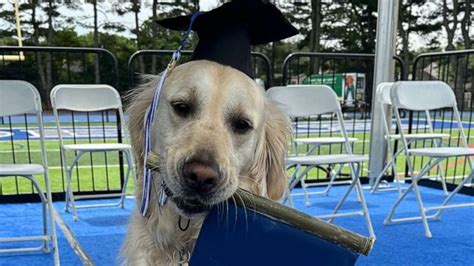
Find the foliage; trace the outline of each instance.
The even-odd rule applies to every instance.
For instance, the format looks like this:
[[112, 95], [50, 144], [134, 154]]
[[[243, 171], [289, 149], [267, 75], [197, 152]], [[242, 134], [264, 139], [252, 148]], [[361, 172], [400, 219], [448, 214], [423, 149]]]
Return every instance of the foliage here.
[[[321, 1], [321, 20], [320, 51], [332, 52], [373, 53], [375, 44], [377, 1], [369, 0], [355, 0], [353, 1]], [[93, 33], [79, 35], [76, 26], [80, 25], [91, 30], [90, 26], [84, 25], [84, 20], [89, 14], [82, 16], [68, 17], [59, 11], [66, 7], [73, 10], [85, 8], [77, 4], [60, 4], [56, 1], [46, 1], [32, 0], [20, 5], [21, 20], [24, 45], [46, 45], [72, 47], [91, 47], [95, 45]], [[124, 90], [128, 88], [127, 80], [128, 76], [127, 66], [129, 57], [138, 49], [175, 49], [183, 33], [170, 31], [157, 26], [151, 16], [145, 19], [137, 20], [132, 30], [122, 23], [108, 21], [98, 26], [98, 46], [109, 50], [117, 56], [119, 71], [119, 89]], [[439, 50], [442, 43], [438, 35], [442, 28], [442, 0], [401, 0], [399, 15], [399, 30], [398, 49], [404, 60], [411, 60], [418, 53], [411, 48], [410, 38], [414, 36], [421, 36], [428, 40], [428, 46], [422, 50]], [[300, 2], [296, 1], [280, 1], [276, 3], [288, 19], [300, 30], [300, 35], [292, 39], [257, 47], [253, 50], [263, 52], [271, 59], [275, 73], [281, 73], [280, 67], [288, 53], [299, 51], [309, 51], [311, 35], [313, 28], [311, 14], [317, 1]], [[41, 79], [37, 86], [49, 87], [59, 80], [64, 80], [67, 70], [60, 68], [65, 66], [63, 54], [50, 61], [47, 55], [36, 57], [31, 54], [27, 57], [37, 65], [32, 65], [22, 74]], [[1, 3], [0, 4], [0, 24], [5, 26], [0, 28], [0, 45], [16, 45], [15, 17], [12, 3]], [[156, 15], [158, 19], [191, 13], [199, 8], [199, 1], [181, 1], [173, 5], [160, 3], [154, 0], [157, 7]], [[135, 0], [130, 3], [116, 2], [102, 12], [123, 15], [130, 13], [144, 12], [151, 7], [138, 4], [142, 1]], [[165, 67], [167, 58], [153, 56], [151, 60], [142, 58], [138, 60], [139, 68], [132, 66], [134, 71], [138, 70], [156, 74]], [[81, 63], [87, 80], [94, 76], [93, 67], [85, 65], [93, 64], [94, 56], [86, 56]], [[106, 60], [99, 68], [110, 67], [111, 62]], [[59, 68], [48, 74], [49, 64]], [[106, 72], [100, 80], [110, 79], [110, 75]], [[194, 36], [191, 41], [191, 48], [198, 41]], [[451, 7], [449, 17], [453, 17], [455, 11]], [[460, 37], [453, 45], [460, 47]], [[48, 78], [54, 78], [56, 82], [47, 82]], [[275, 79], [276, 83], [282, 78], [277, 75]], [[11, 65], [20, 64], [12, 61]], [[432, 7], [438, 5], [438, 9]]]

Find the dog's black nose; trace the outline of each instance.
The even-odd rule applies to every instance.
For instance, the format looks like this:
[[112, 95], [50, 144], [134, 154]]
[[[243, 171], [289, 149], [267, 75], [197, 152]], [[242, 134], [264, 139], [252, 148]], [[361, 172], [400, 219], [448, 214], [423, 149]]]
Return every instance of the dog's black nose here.
[[219, 176], [218, 170], [214, 167], [198, 162], [190, 162], [184, 164], [183, 174], [187, 183], [189, 187], [199, 192], [203, 193], [208, 192], [216, 186], [218, 182]]

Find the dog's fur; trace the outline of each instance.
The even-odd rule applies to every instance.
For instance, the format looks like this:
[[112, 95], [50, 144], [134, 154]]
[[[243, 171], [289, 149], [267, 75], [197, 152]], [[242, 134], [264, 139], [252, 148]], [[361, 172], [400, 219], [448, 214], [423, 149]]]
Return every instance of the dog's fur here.
[[[184, 162], [195, 157], [216, 163], [223, 183], [211, 196], [203, 200], [203, 204], [211, 206], [224, 201], [232, 195], [239, 186], [256, 194], [278, 200], [283, 194], [286, 183], [286, 174], [284, 165], [289, 129], [289, 120], [272, 102], [264, 97], [263, 90], [252, 80], [243, 73], [232, 68], [204, 60], [187, 62], [175, 68], [166, 80], [153, 127], [152, 141], [154, 145], [153, 150], [162, 156], [161, 172], [153, 175], [153, 190], [147, 218], [138, 213], [142, 197], [142, 173], [144, 150], [144, 117], [151, 102], [157, 81], [136, 90], [130, 98], [130, 105], [127, 111], [129, 115], [129, 130], [135, 157], [138, 177], [135, 190], [137, 205], [130, 221], [128, 234], [122, 250], [123, 265], [168, 265], [177, 263], [178, 251], [192, 252], [193, 246], [203, 220], [203, 213], [190, 213], [177, 207], [176, 200], [170, 199], [161, 209], [157, 203], [157, 194], [163, 179], [174, 197], [187, 197], [187, 189], [180, 170]], [[174, 104], [181, 101], [190, 104], [192, 112], [184, 117], [177, 114]], [[243, 119], [250, 124], [250, 129], [242, 133], [236, 132], [232, 126], [236, 119]], [[179, 215], [191, 218], [189, 229], [185, 231], [178, 229]]]

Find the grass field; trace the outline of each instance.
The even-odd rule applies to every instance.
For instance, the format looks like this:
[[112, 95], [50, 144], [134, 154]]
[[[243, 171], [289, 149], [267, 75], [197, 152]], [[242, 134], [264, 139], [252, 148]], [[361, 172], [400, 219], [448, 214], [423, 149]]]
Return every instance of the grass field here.
[[[106, 153], [94, 153], [91, 157], [88, 153], [79, 160], [77, 171], [74, 171], [73, 178], [73, 187], [74, 191], [97, 191], [120, 188], [118, 153]], [[41, 152], [38, 140], [30, 140], [29, 147], [26, 140], [15, 140], [13, 143], [15, 151], [13, 156], [12, 149], [12, 143], [9, 139], [0, 140], [0, 162], [3, 163], [37, 163], [41, 162]], [[57, 139], [50, 139], [46, 141], [48, 165], [48, 170], [51, 180], [52, 192], [60, 192], [64, 191], [65, 185], [63, 179], [59, 149], [59, 143]], [[27, 179], [11, 177], [0, 179], [0, 195], [23, 193], [31, 193], [32, 189], [31, 183]], [[353, 145], [354, 153], [361, 154], [369, 152], [369, 147], [370, 133], [357, 132], [349, 135], [360, 140]], [[456, 160], [452, 159], [447, 161], [443, 166], [447, 171], [447, 176], [461, 176], [465, 170], [464, 158]], [[329, 154], [341, 152], [343, 148], [339, 145], [334, 145], [330, 147], [321, 147], [315, 154]], [[326, 173], [318, 169], [314, 169], [309, 173], [308, 177], [313, 179], [326, 177]], [[397, 168], [399, 173], [403, 174], [405, 171], [405, 161], [402, 154], [397, 161]], [[451, 130], [451, 146], [458, 142], [458, 130]], [[97, 139], [91, 141], [100, 143], [105, 142], [115, 143], [117, 140], [113, 138]], [[415, 170], [419, 169], [426, 160], [418, 159], [415, 162]], [[134, 184], [132, 177], [127, 188], [128, 192], [132, 192]], [[303, 153], [307, 151], [307, 146], [299, 145], [298, 152]], [[72, 163], [73, 153], [67, 153], [67, 161]], [[367, 176], [367, 165], [363, 165], [363, 171], [362, 176]], [[89, 139], [79, 139], [76, 143], [88, 143]], [[329, 134], [313, 135], [309, 137], [322, 137], [329, 136]], [[85, 126], [85, 123], [77, 123], [76, 126]], [[37, 178], [43, 185], [44, 183], [43, 178]], [[421, 141], [416, 147], [421, 147], [424, 145]], [[455, 179], [448, 180], [448, 182], [457, 183]], [[65, 143], [73, 143], [73, 140], [66, 140]], [[347, 167], [342, 171], [348, 173]], [[95, 167], [90, 167], [92, 163]], [[290, 174], [294, 171], [290, 169]], [[304, 137], [308, 136], [304, 133]], [[445, 140], [446, 143], [450, 142]]]
[[[78, 161], [79, 168], [73, 173], [73, 187], [75, 191], [79, 190], [84, 191], [115, 189], [120, 189], [119, 168], [118, 152], [110, 152], [106, 154], [102, 153], [86, 154]], [[52, 192], [63, 192], [65, 186], [63, 179], [60, 155], [58, 142], [55, 140], [47, 140], [46, 144], [48, 164], [48, 172], [50, 176]], [[41, 163], [41, 155], [40, 146], [38, 141], [30, 141], [30, 146], [28, 150], [27, 141], [15, 141], [15, 163], [27, 163], [31, 160], [32, 163]], [[30, 193], [32, 188], [29, 181], [24, 178], [2, 178], [0, 182], [1, 194]], [[0, 162], [13, 162], [13, 156], [11, 152], [11, 143], [8, 141], [0, 141]], [[71, 164], [74, 154], [74, 152], [68, 152], [66, 159]], [[133, 187], [133, 177], [129, 186], [130, 191]], [[77, 143], [84, 143], [89, 142], [86, 140], [78, 140]], [[107, 139], [107, 142], [116, 142], [116, 139]], [[91, 142], [103, 143], [103, 140], [95, 140]], [[72, 141], [65, 141], [66, 144], [73, 143]], [[90, 167], [92, 161], [94, 167]], [[37, 178], [42, 182], [42, 178]]]

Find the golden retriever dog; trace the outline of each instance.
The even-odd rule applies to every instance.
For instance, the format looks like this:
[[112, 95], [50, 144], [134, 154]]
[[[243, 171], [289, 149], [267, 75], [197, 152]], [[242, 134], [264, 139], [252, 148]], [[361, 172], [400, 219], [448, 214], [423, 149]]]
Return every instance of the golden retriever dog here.
[[[123, 265], [177, 265], [180, 261], [180, 254], [185, 254], [187, 259], [192, 252], [197, 236], [206, 213], [211, 207], [224, 202], [240, 187], [259, 195], [274, 199], [280, 199], [287, 183], [284, 161], [287, 147], [287, 138], [290, 132], [290, 122], [287, 116], [279, 110], [273, 102], [265, 98], [263, 90], [248, 76], [233, 68], [205, 60], [199, 60], [186, 63], [176, 67], [166, 80], [152, 130], [153, 151], [161, 155], [161, 170], [153, 176], [153, 191], [147, 217], [143, 217], [139, 211], [142, 198], [142, 173], [144, 150], [144, 119], [153, 97], [157, 81], [136, 90], [130, 98], [129, 115], [129, 127], [138, 173], [138, 180], [135, 191], [137, 204], [131, 218], [126, 239], [122, 251]], [[166, 186], [168, 202], [159, 208], [157, 196], [163, 179]], [[180, 230], [178, 223], [183, 220], [190, 223], [187, 230]]]

